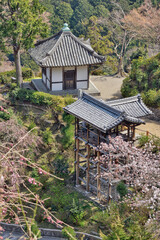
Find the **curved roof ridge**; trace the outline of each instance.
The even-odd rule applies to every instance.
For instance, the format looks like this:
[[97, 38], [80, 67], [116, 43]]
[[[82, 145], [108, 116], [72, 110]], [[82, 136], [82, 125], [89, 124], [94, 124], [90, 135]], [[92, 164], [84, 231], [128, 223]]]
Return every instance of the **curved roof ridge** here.
[[113, 104], [118, 105], [119, 104], [132, 102], [141, 100], [142, 99], [140, 94], [136, 94], [138, 95], [130, 97], [120, 99], [110, 100], [106, 101], [102, 100], [103, 101], [110, 105], [110, 104], [113, 105], [111, 104], [115, 105]]
[[55, 44], [52, 48], [47, 54], [49, 54], [49, 57], [52, 53], [56, 48], [59, 44], [63, 36], [64, 33], [63, 30], [60, 36]]
[[130, 122], [139, 123], [145, 124], [145, 122], [141, 119], [131, 116], [127, 114], [126, 113], [125, 119]]
[[47, 38], [40, 40], [38, 40], [35, 44], [35, 46], [37, 46], [44, 43], [45, 42], [51, 40], [53, 38], [54, 38], [59, 35], [62, 31], [63, 30], [60, 31], [57, 33]]
[[72, 37], [81, 45], [87, 50], [91, 52], [93, 54], [95, 55], [93, 56], [101, 57], [99, 58], [105, 59], [105, 57], [97, 54], [94, 50], [87, 46], [88, 45], [83, 42], [84, 41], [79, 41], [81, 40], [77, 37], [71, 32], [69, 32]]
[[43, 65], [45, 62], [51, 55], [56, 49], [56, 48], [60, 43], [63, 35], [63, 31], [60, 31], [59, 34], [61, 32], [61, 34], [59, 38], [57, 40], [55, 44], [51, 49], [52, 50], [48, 50], [50, 51], [46, 53], [46, 56], [41, 62]]
[[118, 110], [114, 108], [112, 108], [112, 107], [97, 99], [88, 94], [83, 92], [81, 99], [85, 99], [106, 110], [108, 110], [113, 113], [118, 115], [119, 114], [121, 116], [123, 116], [125, 112], [123, 111]]
[[78, 38], [70, 31], [62, 31], [61, 29], [61, 31], [54, 35], [48, 38], [43, 40], [36, 43], [34, 48], [29, 49], [29, 52], [32, 58], [42, 67], [60, 67], [73, 66], [94, 65], [101, 64], [105, 61], [106, 57], [97, 54], [92, 48], [89, 44], [89, 42], [84, 42], [82, 41]]

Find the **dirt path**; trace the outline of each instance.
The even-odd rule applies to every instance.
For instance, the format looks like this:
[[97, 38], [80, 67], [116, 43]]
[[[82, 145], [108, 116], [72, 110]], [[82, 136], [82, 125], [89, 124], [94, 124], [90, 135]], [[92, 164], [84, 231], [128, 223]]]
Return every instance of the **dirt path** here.
[[122, 83], [124, 78], [115, 77], [105, 76], [91, 76], [90, 78], [91, 80], [94, 84], [100, 91], [101, 92], [101, 96], [98, 98], [101, 98], [105, 100], [112, 99], [121, 98], [122, 96], [120, 90]]
[[[141, 125], [136, 128], [141, 130], [142, 131], [136, 130], [136, 133], [140, 134], [144, 133], [142, 134], [146, 134], [146, 130], [147, 131], [148, 131], [154, 135], [158, 137], [160, 137], [160, 122], [155, 121], [146, 119], [144, 119], [146, 123], [145, 125]], [[144, 130], [145, 132], [143, 132]]]
[[[103, 76], [91, 76], [91, 80], [94, 84], [100, 91], [101, 92], [101, 96], [97, 98], [105, 99], [104, 100], [121, 98], [122, 96], [120, 91], [122, 83], [124, 78], [113, 77]], [[146, 119], [144, 119], [146, 123], [145, 125], [141, 125], [136, 127], [142, 131], [137, 130], [136, 132], [139, 134], [143, 134], [142, 133], [146, 134], [146, 131], [148, 131], [154, 135], [160, 137], [160, 122]]]

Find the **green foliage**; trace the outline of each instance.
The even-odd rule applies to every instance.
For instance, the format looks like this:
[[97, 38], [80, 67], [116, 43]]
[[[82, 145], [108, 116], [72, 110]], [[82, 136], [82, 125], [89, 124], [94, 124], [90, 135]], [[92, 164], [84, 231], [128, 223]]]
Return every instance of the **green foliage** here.
[[143, 134], [142, 134], [140, 138], [138, 140], [139, 147], [143, 147], [146, 143], [148, 143], [152, 144], [152, 152], [156, 153], [160, 151], [160, 138], [157, 137], [152, 135], [147, 136]]
[[53, 107], [54, 111], [57, 112], [61, 112], [63, 107], [64, 107], [74, 101], [74, 99], [73, 98], [68, 96], [66, 97], [57, 96], [42, 92], [39, 92], [31, 90], [21, 88], [17, 88], [10, 92], [10, 100], [14, 102], [18, 100], [23, 102], [26, 101], [31, 103], [34, 104], [45, 106], [49, 106]]
[[113, 204], [106, 210], [102, 212], [98, 212], [92, 217], [94, 221], [99, 223], [100, 228], [104, 228], [103, 232], [104, 233], [100, 232], [100, 236], [105, 240], [130, 240], [132, 239], [137, 240], [141, 239], [145, 240], [149, 240], [152, 239], [152, 234], [148, 232], [146, 228], [145, 227], [145, 221], [147, 220], [149, 211], [148, 209], [144, 207], [144, 209], [142, 206], [134, 211], [131, 211], [131, 208], [125, 203], [118, 204], [120, 205]]
[[152, 90], [150, 89], [149, 91], [142, 93], [142, 97], [144, 101], [148, 106], [159, 107], [160, 107], [160, 90], [156, 91], [158, 90]]
[[8, 112], [0, 111], [0, 119], [7, 120], [9, 120], [11, 116], [10, 115]]
[[85, 216], [85, 214], [86, 214], [82, 205], [82, 203], [81, 205], [78, 199], [75, 200], [74, 198], [70, 209], [70, 213], [71, 213], [70, 217], [73, 222], [74, 223], [78, 225], [79, 225]]
[[65, 112], [63, 114], [63, 118], [64, 122], [68, 123], [66, 124], [70, 124], [74, 123], [75, 117], [74, 116], [69, 114]]
[[[11, 77], [15, 77], [16, 79], [16, 71], [14, 70], [10, 70], [12, 71], [1, 72], [0, 75], [0, 83], [11, 83], [12, 79], [11, 81]], [[22, 68], [22, 75], [24, 79], [30, 78], [33, 77], [33, 73], [32, 69], [28, 68]]]
[[142, 97], [144, 101], [148, 106], [159, 107], [160, 105], [160, 66], [160, 54], [159, 54], [154, 57], [153, 57], [146, 59], [139, 57], [138, 59], [134, 59], [132, 63], [131, 73], [130, 74], [123, 82], [123, 84], [121, 90], [123, 96], [126, 97], [134, 95], [140, 92], [142, 93]]
[[41, 233], [36, 222], [34, 222], [31, 227], [31, 230], [33, 234], [33, 236], [36, 236], [38, 240], [39, 239], [41, 238]]
[[56, 33], [62, 28], [64, 23], [69, 23], [70, 20], [73, 14], [73, 9], [72, 9], [70, 4], [66, 2], [61, 2], [58, 4], [59, 5], [55, 7], [54, 11], [54, 15], [52, 15], [52, 21], [51, 19], [52, 25], [52, 33]]
[[73, 228], [69, 227], [64, 227], [62, 231], [62, 234], [64, 238], [71, 240], [77, 239], [76, 236], [76, 234]]
[[31, 121], [28, 127], [28, 131], [29, 131], [36, 127], [36, 124], [32, 121]]
[[46, 129], [47, 130], [43, 131], [43, 135], [42, 135], [44, 143], [49, 144], [51, 144], [53, 140], [52, 137], [52, 130], [51, 132], [50, 128], [46, 128]]
[[120, 182], [117, 186], [117, 190], [120, 195], [121, 199], [128, 193], [128, 190], [125, 184], [123, 183], [125, 182]]
[[[43, 18], [42, 15], [45, 9], [44, 8], [41, 4], [39, 0], [27, 0], [23, 1], [19, 0], [13, 1], [15, 0], [6, 1], [8, 0], [4, 0], [0, 2], [1, 21], [0, 28], [3, 35], [3, 39], [8, 39], [8, 41], [7, 42], [11, 44], [11, 46], [15, 47], [15, 51], [17, 46], [18, 47], [22, 47], [26, 49], [27, 49], [32, 46], [35, 38], [39, 33], [43, 38], [46, 34], [48, 29], [47, 24], [43, 22]], [[14, 16], [15, 17], [11, 17], [9, 22], [8, 19], [8, 15]]]
[[103, 75], [105, 73], [100, 69], [96, 69], [91, 72], [92, 75], [97, 75], [95, 76], [99, 75]]
[[[25, 52], [21, 54], [21, 62], [22, 66], [27, 68], [32, 69], [33, 72], [38, 72], [39, 71], [39, 67], [36, 63], [31, 57], [28, 53]], [[31, 77], [27, 77], [25, 78], [29, 78]]]
[[69, 173], [68, 172], [69, 165], [67, 161], [64, 157], [64, 156], [58, 153], [57, 153], [53, 161], [52, 166], [53, 164], [55, 174], [61, 177], [65, 177], [63, 176]]
[[149, 141], [149, 137], [144, 134], [143, 133], [139, 139], [138, 138], [138, 143], [141, 148], [143, 146]]
[[62, 137], [61, 141], [64, 149], [66, 149], [70, 147], [74, 142], [74, 125], [72, 124], [67, 124], [62, 130], [63, 137]]
[[88, 19], [84, 19], [82, 23], [84, 28], [85, 29], [86, 29], [85, 33], [81, 36], [84, 36], [86, 40], [87, 39], [91, 39], [90, 40], [91, 45], [93, 48], [98, 54], [107, 56], [105, 64], [99, 69], [93, 71], [92, 73], [95, 75], [100, 75], [105, 73], [106, 74], [112, 74], [116, 73], [117, 69], [117, 61], [115, 57], [113, 55], [113, 43], [111, 40], [111, 32], [106, 29], [105, 25], [101, 24], [96, 16], [92, 16]]

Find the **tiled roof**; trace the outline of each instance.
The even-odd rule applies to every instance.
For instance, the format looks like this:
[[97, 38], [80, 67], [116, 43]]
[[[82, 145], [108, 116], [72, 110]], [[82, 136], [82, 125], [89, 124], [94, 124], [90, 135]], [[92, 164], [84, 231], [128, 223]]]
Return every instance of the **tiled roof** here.
[[152, 112], [143, 102], [139, 93], [137, 96], [126, 98], [110, 101], [106, 101], [105, 103], [110, 106], [120, 111], [123, 111], [128, 115], [132, 117], [143, 117], [147, 115], [152, 114]]
[[43, 67], [59, 67], [78, 66], [89, 65], [100, 64], [104, 62], [105, 61], [105, 57], [99, 55], [95, 52], [87, 41], [85, 42], [81, 39], [79, 39], [69, 31], [60, 31], [59, 33], [45, 40], [41, 41], [40, 40], [37, 44], [36, 43], [34, 48], [30, 49], [29, 52], [31, 56], [37, 63], [38, 64]]
[[122, 122], [125, 121], [138, 124], [144, 123], [144, 121], [133, 116], [128, 115], [126, 112], [120, 110], [108, 105], [104, 102], [93, 97], [85, 93], [83, 93], [80, 99], [79, 99], [75, 102], [73, 104], [69, 105], [64, 108], [64, 111], [73, 115], [86, 122], [87, 122], [98, 129], [103, 132], [105, 132], [110, 129], [113, 128], [118, 125]]

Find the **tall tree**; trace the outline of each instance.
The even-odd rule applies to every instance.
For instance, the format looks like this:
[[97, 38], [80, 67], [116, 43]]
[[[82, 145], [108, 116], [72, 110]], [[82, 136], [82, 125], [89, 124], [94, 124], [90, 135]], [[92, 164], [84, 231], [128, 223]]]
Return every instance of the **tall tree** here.
[[114, 52], [117, 57], [119, 63], [118, 64], [118, 75], [123, 76], [125, 75], [124, 68], [124, 58], [126, 54], [128, 48], [132, 40], [136, 37], [136, 33], [130, 29], [127, 29], [123, 21], [127, 13], [119, 3], [115, 2], [113, 2], [113, 9], [111, 13], [110, 13], [108, 17], [99, 19], [99, 21], [106, 25], [108, 29], [112, 34], [111, 35], [111, 40], [114, 44]]
[[[145, 0], [145, 1], [142, 5], [142, 6], [137, 9], [133, 9], [129, 14], [125, 16], [124, 21], [125, 25], [128, 30], [133, 32], [134, 31], [140, 39], [146, 40], [150, 43], [155, 43], [160, 45], [160, 11], [159, 7], [153, 7], [156, 6], [155, 2], [154, 5], [153, 5], [151, 0]], [[136, 18], [136, 22], [135, 20]]]
[[35, 38], [39, 35], [42, 37], [46, 36], [48, 27], [47, 24], [43, 20], [44, 7], [40, 4], [39, 0], [24, 0], [26, 1], [18, 0], [0, 0], [0, 32], [2, 33], [5, 44], [12, 46], [14, 54], [14, 58], [16, 69], [17, 83], [20, 87], [22, 83], [22, 74], [20, 58], [20, 53], [21, 49], [26, 49], [30, 48], [33, 44]]

